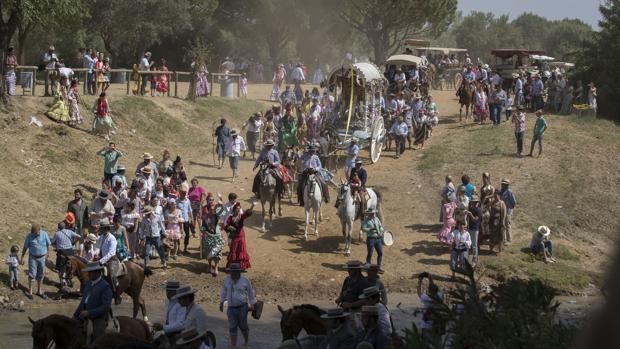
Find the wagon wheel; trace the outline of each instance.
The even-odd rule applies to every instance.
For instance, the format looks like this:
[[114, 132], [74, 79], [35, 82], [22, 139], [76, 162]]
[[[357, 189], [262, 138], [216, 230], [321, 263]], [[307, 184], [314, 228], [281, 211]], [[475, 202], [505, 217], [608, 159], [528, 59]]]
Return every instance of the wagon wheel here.
[[377, 118], [373, 126], [371, 139], [370, 150], [369, 149], [370, 154], [371, 162], [375, 163], [379, 160], [385, 139], [386, 135], [386, 130], [385, 130], [383, 118]]
[[461, 73], [456, 73], [453, 80], [454, 82], [454, 89], [459, 89], [457, 88], [461, 85], [463, 77]]

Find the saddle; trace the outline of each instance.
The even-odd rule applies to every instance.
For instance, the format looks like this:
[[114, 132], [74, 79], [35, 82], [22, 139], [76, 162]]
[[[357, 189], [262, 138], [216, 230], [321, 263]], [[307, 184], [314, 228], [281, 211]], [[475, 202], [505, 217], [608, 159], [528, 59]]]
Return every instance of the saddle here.
[[[115, 276], [116, 278], [120, 278], [120, 277], [128, 274], [127, 267], [126, 268], [125, 262], [119, 262], [119, 268], [118, 268]], [[103, 271], [104, 276], [107, 277], [108, 277], [108, 273], [107, 268], [104, 268]]]

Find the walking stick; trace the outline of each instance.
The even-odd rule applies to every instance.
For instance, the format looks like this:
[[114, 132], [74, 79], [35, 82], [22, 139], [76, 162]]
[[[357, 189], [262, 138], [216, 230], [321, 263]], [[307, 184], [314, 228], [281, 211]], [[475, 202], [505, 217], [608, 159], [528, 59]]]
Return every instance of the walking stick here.
[[215, 126], [216, 122], [214, 121], [212, 124], [212, 149], [213, 163], [213, 167], [216, 167], [216, 139], [214, 131], [215, 131]]

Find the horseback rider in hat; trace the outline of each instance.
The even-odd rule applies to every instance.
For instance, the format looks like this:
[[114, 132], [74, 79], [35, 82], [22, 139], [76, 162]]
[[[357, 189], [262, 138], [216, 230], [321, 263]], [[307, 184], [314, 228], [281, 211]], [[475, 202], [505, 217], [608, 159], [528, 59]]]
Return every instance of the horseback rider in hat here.
[[202, 307], [195, 303], [195, 293], [198, 291], [188, 286], [183, 286], [176, 289], [176, 294], [170, 299], [178, 301], [179, 305], [185, 308], [185, 317], [182, 328], [186, 330], [190, 328], [196, 328], [200, 332], [206, 333], [207, 329], [207, 316], [205, 311]]
[[313, 144], [308, 145], [308, 154], [304, 154], [303, 159], [304, 170], [300, 175], [299, 184], [297, 190], [298, 199], [300, 206], [304, 206], [303, 193], [310, 174], [315, 174], [321, 186], [322, 197], [327, 204], [329, 201], [329, 193], [327, 184], [321, 174], [322, 166], [319, 156], [317, 154], [317, 147]]
[[174, 280], [170, 280], [164, 285], [166, 293], [165, 308], [166, 309], [164, 323], [154, 323], [152, 328], [156, 331], [164, 331], [165, 335], [169, 338], [170, 342], [174, 342], [176, 336], [182, 331], [186, 313], [186, 309], [180, 305], [178, 301], [172, 299], [176, 294], [176, 290], [180, 289], [180, 283]]
[[121, 299], [120, 295], [115, 291], [118, 283], [117, 278], [117, 274], [120, 268], [120, 262], [117, 256], [117, 240], [111, 232], [114, 228], [113, 224], [103, 227], [102, 233], [99, 238], [100, 240], [100, 255], [99, 264], [106, 267], [107, 272], [107, 276], [110, 282], [110, 284], [115, 296], [115, 303], [120, 305]]
[[[278, 167], [280, 166], [280, 157], [278, 153], [274, 148], [275, 144], [272, 139], [269, 139], [263, 143], [263, 147], [264, 146], [256, 160], [253, 170], [259, 167], [260, 164], [267, 164], [270, 168], [274, 170], [276, 179], [276, 192], [280, 193], [284, 186]], [[259, 196], [260, 173], [257, 173], [254, 178], [252, 187], [252, 191], [258, 198]]]
[[81, 301], [73, 315], [74, 318], [85, 321], [89, 320], [92, 321], [92, 332], [89, 344], [98, 338], [105, 334], [105, 329], [107, 328], [112, 305], [113, 291], [109, 284], [102, 279], [102, 272], [104, 268], [99, 262], [90, 262], [82, 271], [88, 273], [89, 280], [85, 287]]
[[347, 324], [347, 320], [349, 319], [350, 313], [345, 311], [341, 308], [335, 308], [333, 309], [328, 309], [326, 313], [321, 315], [321, 318], [327, 321], [328, 325], [328, 332], [318, 348], [323, 349], [334, 348], [345, 349], [354, 349], [356, 341], [356, 336], [352, 331], [352, 330]]
[[361, 310], [362, 322], [364, 329], [360, 334], [358, 338], [358, 342], [367, 342], [371, 344], [373, 349], [386, 349], [391, 347], [390, 334], [381, 323], [380, 318], [379, 310], [377, 305], [364, 305]]
[[360, 300], [365, 300], [367, 305], [371, 305], [377, 307], [379, 317], [378, 320], [378, 325], [382, 332], [387, 332], [388, 334], [392, 334], [392, 323], [391, 316], [388, 309], [384, 304], [380, 302], [381, 296], [380, 289], [376, 286], [371, 286], [363, 290], [363, 293], [359, 296]]

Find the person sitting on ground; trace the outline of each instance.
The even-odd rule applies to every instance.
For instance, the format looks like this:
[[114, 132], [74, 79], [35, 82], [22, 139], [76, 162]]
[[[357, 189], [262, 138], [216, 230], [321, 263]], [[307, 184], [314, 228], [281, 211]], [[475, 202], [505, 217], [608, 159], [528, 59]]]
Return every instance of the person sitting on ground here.
[[326, 313], [320, 316], [327, 322], [328, 331], [327, 334], [321, 343], [318, 349], [329, 349], [333, 348], [346, 349], [352, 349], [355, 347], [356, 337], [347, 324], [350, 313], [345, 311], [341, 308], [335, 308], [333, 309], [328, 309]]
[[388, 301], [388, 297], [386, 288], [383, 282], [378, 275], [385, 273], [377, 264], [372, 264], [364, 268], [367, 274], [366, 278], [370, 286], [375, 286], [379, 289], [380, 295], [380, 302], [387, 306]]
[[533, 234], [532, 239], [530, 245], [531, 252], [536, 255], [542, 253], [545, 263], [555, 263], [556, 261], [552, 256], [553, 249], [552, 242], [550, 239], [551, 230], [546, 226], [543, 225], [538, 227], [537, 231]]
[[381, 325], [379, 318], [379, 311], [377, 305], [364, 305], [361, 310], [362, 314], [362, 322], [364, 329], [358, 336], [358, 343], [367, 342], [371, 344], [374, 349], [387, 349], [391, 347], [391, 341], [388, 333]]
[[390, 335], [392, 334], [392, 322], [390, 313], [386, 306], [380, 301], [381, 297], [381, 293], [378, 287], [374, 286], [370, 286], [363, 291], [362, 295], [359, 296], [360, 300], [365, 300], [366, 305], [376, 306], [378, 311], [379, 316], [378, 321], [379, 330]]
[[104, 267], [98, 262], [91, 262], [81, 271], [88, 273], [89, 280], [85, 287], [81, 301], [73, 315], [75, 319], [84, 321], [88, 320], [92, 321], [92, 334], [89, 341], [87, 337], [87, 344], [90, 344], [103, 335], [108, 325], [109, 315], [111, 312], [113, 293], [109, 283], [104, 280], [102, 276]]
[[175, 295], [170, 299], [178, 301], [179, 305], [185, 308], [185, 318], [182, 326], [184, 330], [194, 327], [200, 332], [206, 333], [207, 329], [207, 315], [205, 311], [202, 307], [195, 303], [195, 293], [198, 291], [188, 286], [187, 286], [177, 288]]
[[[284, 187], [281, 177], [278, 170], [277, 170], [280, 164], [280, 158], [278, 152], [274, 148], [275, 144], [273, 140], [270, 139], [263, 143], [264, 146], [255, 162], [253, 169], [254, 170], [259, 167], [263, 163], [268, 165], [275, 172], [276, 184], [276, 192], [280, 193], [279, 189]], [[260, 197], [259, 189], [260, 185], [260, 171], [255, 176], [253, 181], [252, 192], [258, 197]]]
[[177, 300], [171, 299], [176, 295], [176, 291], [180, 288], [180, 284], [178, 281], [170, 280], [164, 285], [166, 293], [165, 308], [165, 318], [163, 323], [153, 323], [153, 331], [163, 331], [168, 338], [170, 343], [174, 343], [176, 340], [176, 336], [180, 334], [183, 329], [183, 324], [185, 320], [186, 312], [186, 308], [180, 305]]
[[299, 184], [297, 190], [298, 199], [300, 206], [304, 206], [304, 191], [310, 174], [314, 174], [320, 184], [323, 199], [327, 204], [329, 201], [329, 193], [327, 184], [321, 173], [322, 165], [319, 157], [317, 154], [317, 148], [314, 144], [308, 145], [308, 154], [306, 154], [302, 157], [304, 170], [300, 175]]

